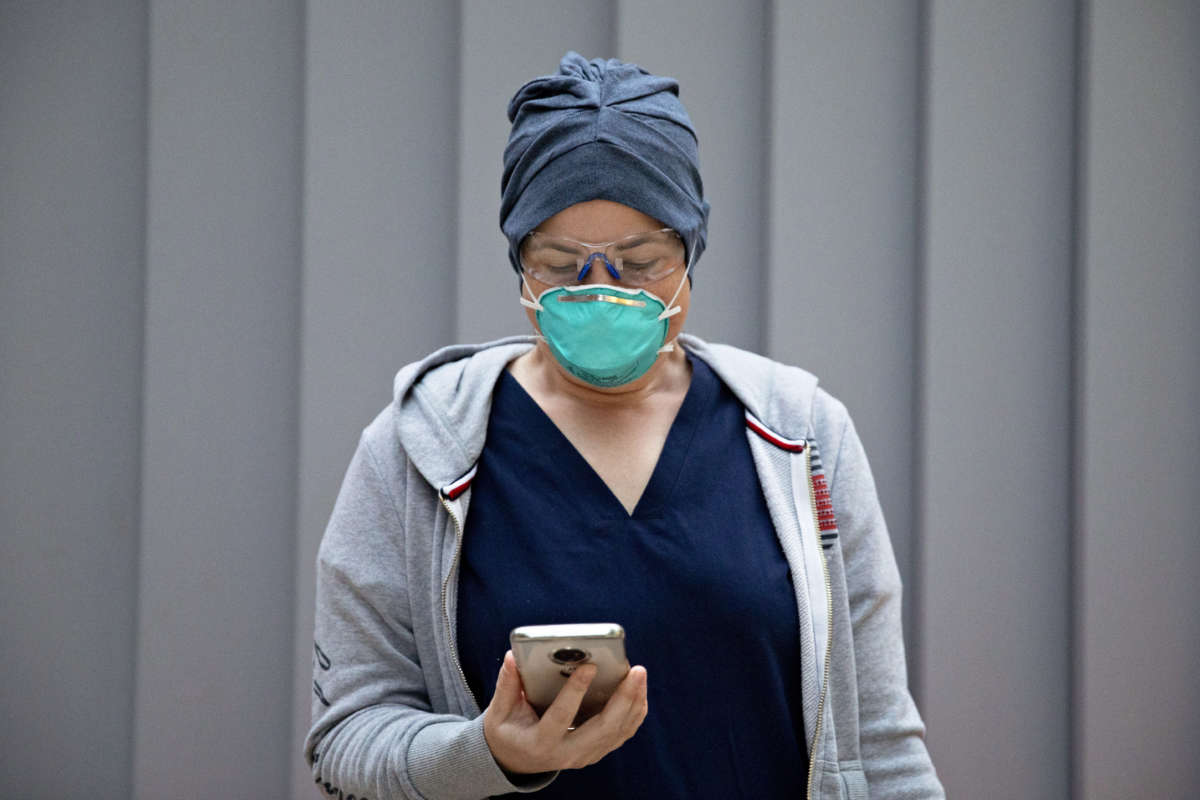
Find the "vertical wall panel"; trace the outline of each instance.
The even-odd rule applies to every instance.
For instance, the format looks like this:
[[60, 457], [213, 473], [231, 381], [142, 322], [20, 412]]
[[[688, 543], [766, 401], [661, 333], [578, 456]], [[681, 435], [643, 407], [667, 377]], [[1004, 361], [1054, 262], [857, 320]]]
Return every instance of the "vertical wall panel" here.
[[297, 536], [294, 718], [288, 754], [293, 772], [293, 797], [312, 797], [312, 775], [301, 757], [301, 744], [309, 726], [316, 551], [361, 429], [391, 400], [392, 377], [401, 365], [453, 340], [457, 195], [458, 11], [455, 3], [379, 2], [356, 4], [351, 15], [343, 3], [314, 0], [308, 3], [306, 42], [304, 247], [298, 532]]
[[8, 796], [68, 797], [128, 797], [132, 748], [142, 339], [143, 225], [146, 7], [138, 2], [83, 4], [33, 1], [0, 3], [0, 323], [0, 621], [0, 792]]
[[1078, 703], [1078, 797], [1192, 797], [1200, 790], [1200, 766], [1193, 751], [1200, 738], [1200, 626], [1196, 590], [1200, 569], [1200, 240], [1200, 5], [1182, 0], [1135, 5], [1099, 0], [1090, 4], [1086, 76], [1082, 285], [1082, 382], [1079, 406], [1080, 494]]
[[1073, 176], [1074, 12], [1070, 6], [1029, 3], [933, 3], [929, 9], [925, 253], [923, 297], [920, 520], [922, 524], [921, 682], [932, 751], [950, 796], [1052, 798], [1067, 797], [1069, 666], [1067, 662], [1071, 365], [1070, 350]]
[[640, 64], [653, 73], [670, 75], [680, 80], [682, 99], [698, 133], [705, 194], [712, 206], [707, 250], [695, 268], [695, 291], [685, 330], [708, 339], [760, 351], [763, 340], [761, 309], [766, 256], [765, 169], [765, 77], [768, 58], [765, 3], [688, 2], [684, 0], [618, 2], [616, 56]]
[[613, 52], [613, 22], [610, 4], [601, 0], [536, 0], [518, 4], [473, 0], [462, 0], [461, 68], [459, 145], [460, 149], [458, 219], [456, 340], [478, 342], [531, 330], [519, 301], [519, 281], [508, 262], [506, 241], [499, 229], [500, 187], [502, 156], [509, 132], [506, 110], [508, 101], [519, 87], [536, 76], [555, 73], [562, 55], [572, 48], [589, 59]]
[[298, 329], [299, 304], [302, 10], [296, 2], [155, 4], [151, 6], [144, 442], [134, 791], [136, 797], [275, 796], [286, 786], [291, 708]]
[[762, 301], [766, 316], [766, 351], [773, 357], [805, 367], [817, 375], [823, 386], [848, 405], [869, 455], [902, 575], [906, 580], [906, 612], [911, 611], [914, 584], [911, 580], [914, 342], [918, 32], [916, 2], [877, 3], [776, 3], [773, 12], [769, 93], [769, 269]]

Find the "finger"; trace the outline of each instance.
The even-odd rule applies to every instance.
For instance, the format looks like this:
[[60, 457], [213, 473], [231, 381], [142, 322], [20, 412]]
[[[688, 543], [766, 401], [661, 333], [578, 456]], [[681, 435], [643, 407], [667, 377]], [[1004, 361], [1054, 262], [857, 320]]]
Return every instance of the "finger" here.
[[645, 668], [640, 666], [630, 668], [609, 699], [602, 713], [607, 713], [618, 725], [627, 715], [632, 707], [639, 702], [645, 691]]
[[566, 732], [573, 722], [597, 669], [594, 664], [584, 664], [577, 668], [561, 689], [553, 702], [542, 716], [540, 725], [544, 725], [560, 735]]
[[606, 703], [604, 708], [597, 716], [602, 717], [606, 727], [615, 726], [619, 728], [635, 706], [640, 703], [645, 690], [645, 668], [640, 666], [635, 666], [629, 670]]
[[630, 716], [636, 714], [639, 708], [646, 704], [647, 694], [648, 675], [644, 667], [637, 666], [632, 668], [627, 679], [630, 683], [630, 702], [626, 716]]
[[636, 697], [628, 712], [623, 725], [624, 738], [628, 739], [634, 734], [644, 721], [648, 713], [648, 701], [647, 678], [644, 668], [641, 668], [640, 686]]
[[646, 670], [642, 667], [633, 667], [609, 699], [602, 711], [576, 730], [571, 739], [571, 747], [588, 762], [592, 763], [618, 747], [634, 733], [640, 725], [645, 713]]
[[[625, 730], [635, 718], [641, 715], [643, 706], [646, 705], [646, 667], [635, 667], [630, 670], [611, 699], [613, 723], [620, 730]], [[631, 730], [636, 730], [638, 722]]]
[[521, 683], [512, 652], [508, 651], [504, 656], [497, 680], [496, 688], [490, 705], [502, 719], [510, 715], [520, 701], [521, 695]]
[[617, 692], [626, 694], [632, 701], [645, 694], [647, 682], [646, 680], [647, 674], [645, 667], [639, 665], [631, 668], [618, 687]]

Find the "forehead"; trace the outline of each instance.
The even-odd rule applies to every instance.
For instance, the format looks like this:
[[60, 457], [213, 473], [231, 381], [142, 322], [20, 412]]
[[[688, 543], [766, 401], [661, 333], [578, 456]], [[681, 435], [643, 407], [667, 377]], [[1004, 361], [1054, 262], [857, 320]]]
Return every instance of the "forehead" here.
[[598, 242], [611, 241], [630, 234], [654, 230], [664, 227], [661, 222], [634, 208], [608, 200], [590, 200], [570, 206], [552, 216], [539, 225], [536, 230], [548, 234], [567, 237], [587, 242]]

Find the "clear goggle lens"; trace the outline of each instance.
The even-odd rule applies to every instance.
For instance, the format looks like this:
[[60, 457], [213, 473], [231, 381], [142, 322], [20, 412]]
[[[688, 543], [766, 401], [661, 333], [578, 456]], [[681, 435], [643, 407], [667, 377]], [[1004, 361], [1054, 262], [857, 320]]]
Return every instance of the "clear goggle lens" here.
[[619, 282], [631, 286], [643, 286], [665, 278], [685, 264], [685, 246], [678, 233], [669, 228], [629, 235], [607, 243], [588, 243], [538, 232], [529, 233], [522, 243], [520, 254], [523, 267], [529, 275], [542, 283], [555, 286], [589, 283]]

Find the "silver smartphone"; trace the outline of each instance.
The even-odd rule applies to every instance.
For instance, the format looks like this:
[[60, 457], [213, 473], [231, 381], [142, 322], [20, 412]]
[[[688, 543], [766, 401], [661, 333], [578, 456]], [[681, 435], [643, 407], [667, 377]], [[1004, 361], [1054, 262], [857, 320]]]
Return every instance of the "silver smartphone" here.
[[596, 664], [597, 672], [582, 702], [573, 725], [578, 726], [602, 709], [630, 669], [625, 651], [623, 627], [614, 623], [582, 623], [572, 624], [522, 626], [510, 631], [510, 641], [528, 702], [541, 715], [552, 702], [565, 682], [580, 665], [591, 663]]

